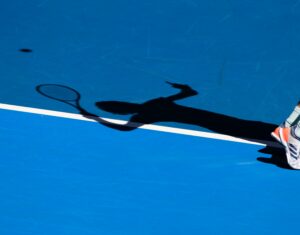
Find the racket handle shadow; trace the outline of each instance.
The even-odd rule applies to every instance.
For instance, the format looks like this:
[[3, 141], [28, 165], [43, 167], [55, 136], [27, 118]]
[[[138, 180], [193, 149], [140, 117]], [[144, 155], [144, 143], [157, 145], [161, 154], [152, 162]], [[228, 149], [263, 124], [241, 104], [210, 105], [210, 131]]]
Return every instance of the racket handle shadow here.
[[96, 115], [91, 113], [79, 106], [77, 108], [79, 112], [82, 116], [86, 118], [94, 121], [107, 127], [118, 130], [123, 131], [129, 131], [134, 130], [142, 126], [143, 125], [142, 123], [138, 123], [130, 122], [130, 121], [125, 124], [119, 124], [108, 121]]

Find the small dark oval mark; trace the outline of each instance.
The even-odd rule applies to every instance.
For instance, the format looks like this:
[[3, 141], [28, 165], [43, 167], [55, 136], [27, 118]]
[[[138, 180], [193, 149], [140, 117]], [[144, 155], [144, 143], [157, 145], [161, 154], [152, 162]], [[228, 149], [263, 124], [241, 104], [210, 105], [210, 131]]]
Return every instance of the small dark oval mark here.
[[23, 48], [18, 51], [28, 53], [32, 52], [32, 50], [27, 48]]

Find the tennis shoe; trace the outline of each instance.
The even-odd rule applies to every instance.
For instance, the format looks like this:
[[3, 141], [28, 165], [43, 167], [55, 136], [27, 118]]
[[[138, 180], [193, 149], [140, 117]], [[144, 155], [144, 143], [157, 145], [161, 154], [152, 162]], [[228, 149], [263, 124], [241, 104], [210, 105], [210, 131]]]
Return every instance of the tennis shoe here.
[[279, 134], [281, 142], [285, 147], [287, 160], [289, 165], [293, 168], [296, 169], [300, 169], [300, 138], [295, 134], [295, 130], [297, 127], [298, 126], [293, 126], [290, 128], [284, 128], [280, 127], [279, 130]]
[[271, 134], [272, 137], [278, 142], [282, 144], [282, 141], [280, 137], [280, 133], [278, 132], [280, 132], [280, 128], [284, 128], [284, 123], [283, 123], [275, 129]]
[[271, 134], [271, 135], [274, 139], [280, 143], [282, 143], [280, 137], [279, 133], [280, 127], [277, 127]]

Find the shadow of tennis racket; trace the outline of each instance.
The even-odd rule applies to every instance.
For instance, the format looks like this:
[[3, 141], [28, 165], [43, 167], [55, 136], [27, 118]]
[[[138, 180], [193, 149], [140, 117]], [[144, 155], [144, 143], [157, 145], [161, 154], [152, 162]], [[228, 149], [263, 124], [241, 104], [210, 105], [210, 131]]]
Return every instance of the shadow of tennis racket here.
[[72, 88], [67, 86], [55, 84], [41, 84], [43, 85], [38, 85], [36, 88], [37, 92], [46, 97], [72, 106], [77, 109], [80, 108], [80, 103], [81, 96], [79, 92]]
[[64, 103], [78, 110], [80, 114], [89, 119], [93, 120], [106, 126], [112, 128], [119, 130], [126, 131], [133, 130], [142, 125], [142, 124], [138, 123], [134, 123], [130, 122], [124, 125], [120, 124], [113, 123], [102, 118], [85, 110], [80, 104], [81, 97], [80, 93], [76, 90], [70, 87], [64, 85], [56, 84], [41, 84], [37, 86], [36, 87], [36, 91], [43, 96], [56, 101]]

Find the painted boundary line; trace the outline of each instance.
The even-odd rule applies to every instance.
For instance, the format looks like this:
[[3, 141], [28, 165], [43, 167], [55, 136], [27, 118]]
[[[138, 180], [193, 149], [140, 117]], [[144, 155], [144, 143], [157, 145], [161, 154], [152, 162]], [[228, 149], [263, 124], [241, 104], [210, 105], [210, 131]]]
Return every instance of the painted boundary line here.
[[[146, 124], [138, 128], [149, 130], [156, 131], [186, 135], [198, 137], [209, 138], [213, 139], [229, 141], [241, 143], [251, 144], [255, 145], [266, 146], [266, 144], [261, 143], [258, 141], [249, 141], [242, 139], [226, 135], [221, 134], [198, 131], [185, 129], [170, 127], [160, 126], [158, 125]], [[0, 109], [14, 111], [43, 115], [58, 117], [71, 119], [85, 121], [93, 122], [97, 122], [97, 121], [81, 116], [83, 115], [77, 114], [64, 112], [42, 109], [34, 108], [0, 103]], [[100, 118], [106, 121], [111, 122], [111, 123], [123, 125], [127, 123], [127, 121], [120, 120], [107, 118]]]

